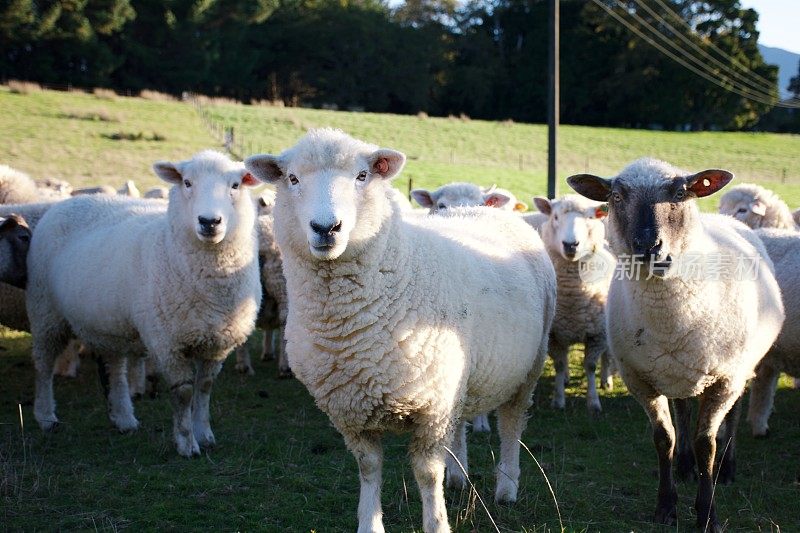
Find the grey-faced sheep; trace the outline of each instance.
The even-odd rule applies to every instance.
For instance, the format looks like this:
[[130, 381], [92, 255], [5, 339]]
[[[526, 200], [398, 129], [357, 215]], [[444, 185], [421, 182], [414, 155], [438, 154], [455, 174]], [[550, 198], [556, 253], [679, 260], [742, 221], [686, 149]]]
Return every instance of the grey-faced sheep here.
[[[380, 495], [382, 460], [381, 434], [387, 431], [411, 432], [410, 457], [423, 505], [423, 531], [449, 531], [442, 485], [448, 446], [466, 469], [465, 419], [497, 408], [501, 442], [495, 498], [502, 503], [516, 501], [519, 475], [519, 439], [526, 424], [526, 413], [547, 352], [547, 334], [555, 309], [555, 273], [538, 235], [515, 215], [492, 209], [465, 209], [434, 217], [411, 216], [386, 196], [386, 188], [405, 163], [405, 155], [356, 140], [335, 129], [313, 130], [281, 155], [253, 155], [244, 163], [256, 176], [276, 184], [275, 229], [284, 264], [289, 300], [289, 315], [286, 328], [287, 350], [293, 371], [340, 432], [358, 461], [360, 481], [359, 532], [383, 531]], [[448, 459], [447, 484], [463, 487], [467, 479], [452, 459]]]
[[[676, 407], [686, 405], [686, 398], [700, 397], [700, 406], [693, 450], [699, 470], [699, 484], [695, 506], [699, 528], [721, 531], [713, 505], [714, 479], [712, 475], [720, 425], [727, 416], [729, 420], [738, 418], [739, 399], [747, 381], [778, 335], [785, 317], [780, 292], [764, 247], [754, 232], [739, 222], [721, 215], [701, 215], [694, 199], [712, 194], [731, 181], [732, 174], [723, 170], [709, 170], [691, 174], [654, 159], [640, 159], [625, 168], [617, 177], [607, 179], [585, 174], [568, 177], [569, 186], [594, 201], [609, 201], [608, 240], [623, 269], [621, 274], [614, 274], [608, 295], [606, 324], [609, 346], [618, 363], [626, 385], [645, 410], [651, 422], [659, 466], [659, 485], [655, 521], [671, 525], [676, 519], [677, 492], [672, 472], [675, 435], [667, 399], [676, 398]], [[729, 482], [734, 476], [735, 424], [725, 424], [730, 441], [719, 468], [719, 481]], [[687, 450], [679, 449], [678, 467], [686, 464], [679, 456]], [[690, 266], [698, 264], [704, 267], [698, 271]]]
[[0, 216], [0, 282], [6, 283], [18, 288], [24, 288], [27, 282], [27, 254], [31, 238], [31, 231], [24, 219], [20, 215], [13, 214], [6, 217]]
[[782, 292], [786, 318], [780, 336], [756, 369], [756, 376], [751, 385], [748, 413], [753, 435], [761, 437], [768, 434], [768, 420], [771, 413], [779, 374], [782, 371], [796, 377], [800, 377], [800, 284], [800, 233], [795, 231], [766, 228], [757, 231], [774, 265], [776, 278]]
[[789, 229], [796, 229], [797, 226], [788, 207], [777, 194], [770, 190], [755, 184], [741, 184], [732, 188], [720, 198], [719, 212], [734, 217], [754, 229], [765, 227]]
[[[554, 266], [557, 278], [558, 292], [556, 314], [550, 333], [549, 347], [556, 371], [553, 406], [561, 409], [565, 408], [565, 389], [568, 379], [568, 356], [570, 345], [584, 342], [584, 367], [587, 378], [587, 407], [591, 413], [600, 413], [601, 407], [596, 385], [595, 373], [598, 362], [603, 359], [601, 382], [606, 389], [613, 387], [605, 331], [605, 317], [604, 308], [615, 261], [605, 246], [605, 227], [600, 218], [605, 216], [602, 205], [577, 195], [568, 195], [552, 201], [542, 197], [534, 197], [534, 202], [539, 211], [547, 216], [547, 220], [541, 227], [541, 235]], [[581, 271], [581, 267], [594, 266], [594, 271]]]
[[243, 168], [217, 152], [205, 151], [182, 163], [157, 163], [153, 168], [161, 178], [172, 185], [168, 207], [152, 201], [132, 200], [100, 195], [75, 197], [50, 208], [36, 227], [29, 254], [27, 306], [33, 340], [32, 352], [37, 373], [34, 415], [43, 430], [51, 430], [57, 423], [52, 385], [53, 362], [72, 332], [107, 363], [109, 378], [109, 416], [122, 432], [138, 428], [131, 404], [126, 373], [126, 358], [148, 353], [167, 382], [172, 395], [174, 436], [179, 454], [186, 456], [199, 455], [200, 445], [211, 446], [215, 443], [209, 420], [209, 398], [214, 379], [230, 350], [244, 342], [252, 330], [261, 297], [254, 226], [255, 210], [245, 187], [258, 182]]

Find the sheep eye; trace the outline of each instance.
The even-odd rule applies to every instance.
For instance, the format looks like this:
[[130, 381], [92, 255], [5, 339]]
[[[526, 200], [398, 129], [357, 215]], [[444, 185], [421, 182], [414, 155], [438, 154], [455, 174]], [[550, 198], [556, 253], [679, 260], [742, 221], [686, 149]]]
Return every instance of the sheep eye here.
[[620, 193], [618, 192], [614, 192], [612, 195], [613, 200], [618, 203], [622, 201], [622, 197]]
[[441, 203], [439, 203], [437, 207], [439, 208], [437, 209], [446, 209], [447, 206], [445, 204]]
[[239, 189], [240, 185], [240, 183], [236, 182], [232, 184], [232, 188], [235, 189]]
[[685, 191], [681, 190], [678, 190], [675, 195], [675, 199], [678, 200], [682, 200], [684, 199], [686, 195]]
[[737, 213], [743, 214], [747, 212], [747, 209], [745, 208], [739, 208], [737, 211]]
[[296, 185], [300, 182], [294, 174], [289, 174], [288, 178], [291, 184], [294, 185]]
[[356, 179], [359, 181], [365, 181], [367, 175], [367, 171], [366, 170], [362, 170], [357, 176]]
[[192, 183], [188, 180], [184, 180], [183, 183], [184, 184], [186, 188], [190, 188], [192, 185]]

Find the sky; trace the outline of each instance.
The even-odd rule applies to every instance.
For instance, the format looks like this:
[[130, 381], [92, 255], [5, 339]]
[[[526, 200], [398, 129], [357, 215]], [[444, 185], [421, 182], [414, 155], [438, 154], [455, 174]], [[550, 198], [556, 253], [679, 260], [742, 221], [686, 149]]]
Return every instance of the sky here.
[[800, 53], [800, 31], [797, 30], [800, 23], [800, 0], [740, 0], [741, 5], [746, 8], [754, 8], [759, 14], [759, 20], [757, 27], [760, 32], [759, 43], [766, 46], [782, 48], [795, 53]]

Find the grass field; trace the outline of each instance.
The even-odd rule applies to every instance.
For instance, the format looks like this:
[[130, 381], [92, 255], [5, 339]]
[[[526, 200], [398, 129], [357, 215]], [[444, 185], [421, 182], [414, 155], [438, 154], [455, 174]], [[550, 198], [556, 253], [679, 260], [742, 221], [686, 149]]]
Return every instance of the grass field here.
[[[56, 397], [63, 430], [44, 436], [32, 418], [33, 380], [29, 335], [0, 330], [0, 530], [176, 530], [355, 531], [358, 494], [357, 466], [341, 439], [301, 385], [293, 380], [278, 380], [274, 363], [256, 363], [256, 377], [239, 376], [228, 362], [215, 387], [211, 407], [218, 447], [194, 461], [178, 458], [171, 439], [171, 407], [165, 394], [135, 404], [143, 428], [133, 435], [118, 435], [109, 424], [94, 362], [85, 361], [78, 380], [57, 380]], [[665, 529], [650, 523], [656, 495], [656, 460], [646, 416], [618, 378], [612, 393], [601, 393], [604, 412], [596, 421], [587, 417], [578, 353], [573, 353], [567, 409], [558, 413], [549, 407], [554, 372], [548, 361], [523, 440], [541, 464], [554, 490], [558, 508], [535, 461], [523, 449], [520, 499], [513, 508], [493, 504], [493, 462], [500, 450], [497, 435], [469, 435], [471, 479], [488, 509], [487, 514], [472, 492], [447, 491], [450, 522], [459, 533], [493, 531], [490, 514], [502, 531], [560, 532], [559, 512], [565, 531], [693, 531], [694, 483], [679, 485], [678, 525]], [[158, 183], [149, 168], [154, 160], [183, 158], [215, 142], [192, 107], [184, 103], [44, 91], [21, 96], [0, 88], [0, 162], [25, 170], [35, 177], [60, 176], [78, 185], [117, 184], [132, 178], [143, 187]], [[219, 104], [208, 109], [215, 119], [234, 126], [258, 150], [278, 151], [290, 145], [306, 128], [331, 124], [372, 141], [401, 149], [411, 156], [406, 174], [419, 186], [434, 186], [457, 178], [508, 187], [523, 198], [544, 192], [545, 130], [542, 126]], [[776, 189], [792, 206], [800, 206], [800, 136], [717, 133], [685, 134], [592, 128], [563, 127], [561, 177], [584, 170], [609, 175], [638, 155], [651, 154], [691, 169], [721, 166]], [[791, 389], [785, 376], [779, 385], [769, 439], [753, 440], [743, 419], [740, 434], [736, 484], [717, 488], [718, 514], [728, 531], [800, 531], [800, 390]], [[406, 437], [387, 436], [383, 496], [386, 531], [420, 531], [422, 509], [405, 450]], [[165, 140], [114, 141], [108, 137], [119, 132], [161, 137]]]

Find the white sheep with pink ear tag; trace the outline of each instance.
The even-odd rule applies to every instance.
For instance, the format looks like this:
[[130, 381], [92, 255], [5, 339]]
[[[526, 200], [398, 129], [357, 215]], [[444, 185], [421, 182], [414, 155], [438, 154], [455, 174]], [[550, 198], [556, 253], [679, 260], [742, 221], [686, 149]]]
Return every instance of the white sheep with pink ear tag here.
[[44, 431], [57, 427], [52, 376], [53, 362], [72, 332], [104, 362], [108, 375], [108, 410], [112, 423], [121, 431], [134, 431], [140, 425], [133, 412], [126, 373], [126, 359], [148, 354], [167, 383], [173, 404], [173, 432], [178, 454], [188, 457], [199, 455], [201, 446], [212, 447], [216, 440], [210, 426], [209, 405], [212, 384], [230, 350], [243, 343], [253, 329], [261, 298], [254, 219], [256, 210], [247, 189], [258, 182], [242, 165], [210, 149], [178, 163], [160, 162], [153, 166], [159, 176], [172, 185], [167, 203], [102, 196], [79, 196], [56, 204], [40, 219], [29, 253], [29, 277], [27, 301], [37, 371], [34, 416]]
[[279, 155], [254, 155], [244, 164], [256, 177], [276, 184], [275, 231], [283, 258], [289, 299], [289, 314], [286, 326], [287, 352], [292, 369], [339, 431], [358, 462], [361, 487], [358, 511], [359, 531], [384, 532], [380, 495], [383, 456], [380, 435], [397, 431], [411, 434], [409, 453], [422, 500], [424, 532], [449, 531], [442, 483], [465, 489], [467, 464], [465, 420], [497, 408], [501, 440], [495, 497], [498, 502], [515, 502], [519, 479], [519, 441], [526, 424], [526, 411], [546, 357], [548, 332], [556, 308], [555, 273], [539, 236], [514, 213], [482, 207], [450, 209], [436, 216], [418, 216], [407, 211], [386, 192], [406, 161], [403, 153], [359, 141], [336, 129], [313, 130]]

